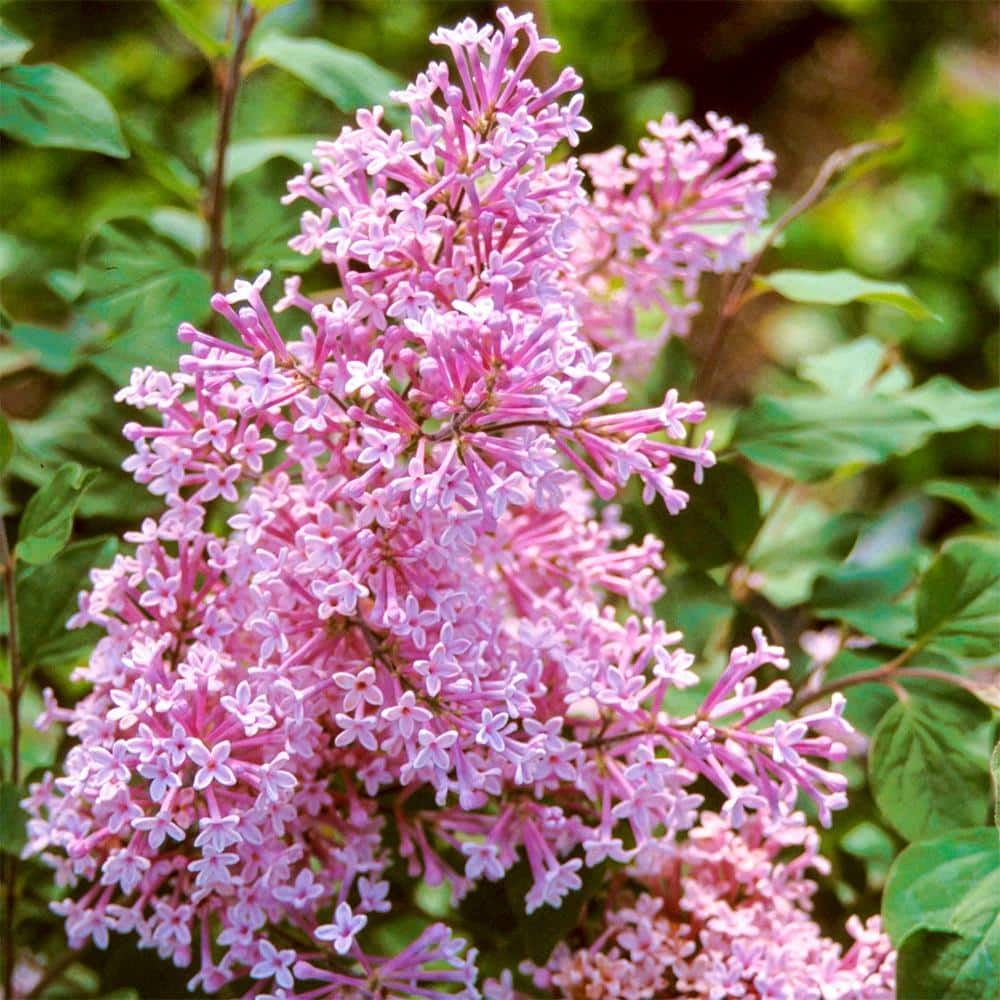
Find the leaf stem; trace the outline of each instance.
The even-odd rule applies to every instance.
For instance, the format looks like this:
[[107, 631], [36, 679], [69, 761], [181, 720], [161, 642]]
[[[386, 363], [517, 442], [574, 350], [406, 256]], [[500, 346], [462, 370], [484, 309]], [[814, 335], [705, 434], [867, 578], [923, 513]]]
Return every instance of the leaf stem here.
[[232, 55], [225, 68], [225, 74], [222, 78], [219, 102], [219, 120], [216, 138], [215, 159], [208, 196], [207, 216], [209, 228], [209, 240], [208, 263], [213, 291], [221, 290], [226, 261], [224, 222], [225, 218], [225, 167], [226, 153], [230, 140], [237, 93], [239, 87], [241, 66], [245, 57], [247, 46], [257, 15], [253, 5], [240, 1], [236, 7], [235, 24], [235, 43]]
[[794, 221], [821, 200], [829, 191], [836, 180], [852, 165], [868, 156], [895, 148], [900, 142], [869, 141], [853, 145], [834, 152], [824, 161], [812, 183], [805, 193], [782, 214], [771, 228], [757, 252], [742, 268], [737, 275], [724, 286], [721, 306], [711, 333], [705, 359], [698, 373], [692, 393], [697, 398], [707, 397], [711, 391], [717, 372], [723, 333], [728, 322], [745, 303], [747, 291], [764, 255], [780, 234]]
[[[15, 565], [8, 541], [4, 517], [0, 516], [0, 571], [3, 577], [8, 623], [7, 651], [10, 673], [10, 683], [7, 692], [8, 703], [11, 716], [11, 780], [16, 789], [20, 782], [20, 708], [21, 686], [19, 657]], [[16, 959], [15, 932], [16, 884], [18, 861], [17, 854], [9, 851], [4, 860], [5, 903], [4, 911], [4, 997], [13, 997], [14, 964]]]
[[47, 969], [43, 976], [35, 985], [26, 996], [26, 1000], [33, 1000], [43, 995], [46, 989], [60, 978], [80, 955], [81, 949], [74, 949], [65, 953], [51, 966]]
[[803, 692], [795, 696], [789, 706], [794, 711], [814, 703], [836, 692], [865, 683], [883, 683], [897, 690], [897, 681], [902, 678], [934, 680], [958, 686], [976, 695], [977, 685], [966, 677], [933, 668], [909, 667], [904, 666], [926, 643], [920, 642], [909, 647], [887, 663], [877, 667], [856, 672], [829, 682], [810, 692]]

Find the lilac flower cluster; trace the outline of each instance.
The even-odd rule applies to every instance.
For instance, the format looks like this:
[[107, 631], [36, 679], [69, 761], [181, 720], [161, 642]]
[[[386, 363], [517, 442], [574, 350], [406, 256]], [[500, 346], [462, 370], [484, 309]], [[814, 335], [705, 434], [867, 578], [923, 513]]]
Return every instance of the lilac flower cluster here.
[[[126, 466], [166, 507], [127, 537], [135, 551], [96, 571], [73, 624], [97, 624], [106, 633], [78, 675], [92, 691], [71, 709], [47, 708], [77, 740], [60, 775], [31, 787], [28, 853], [40, 854], [74, 892], [59, 904], [72, 944], [107, 946], [110, 931], [128, 933], [180, 966], [197, 966], [190, 988], [209, 992], [248, 976], [253, 997], [477, 996], [475, 952], [441, 923], [428, 924], [397, 954], [381, 954], [376, 934], [401, 902], [397, 871], [461, 897], [481, 880], [498, 881], [523, 857], [533, 875], [525, 909], [556, 906], [581, 885], [581, 871], [609, 860], [650, 869], [676, 860], [679, 836], [699, 822], [701, 780], [722, 792], [724, 821], [737, 829], [750, 814], [789, 817], [800, 792], [812, 798], [823, 820], [844, 803], [844, 779], [827, 767], [844, 753], [843, 702], [792, 722], [767, 718], [792, 697], [787, 682], [757, 678], [788, 663], [758, 630], [752, 649], [738, 647], [696, 714], [676, 718], [662, 707], [669, 691], [698, 683], [679, 636], [654, 617], [661, 546], [651, 536], [630, 545], [611, 500], [632, 478], [675, 513], [688, 499], [672, 480], [677, 461], [710, 468], [709, 439], [685, 440], [705, 412], [669, 390], [660, 406], [629, 410], [607, 346], [633, 343], [634, 310], [656, 300], [672, 316], [663, 286], [679, 280], [692, 293], [700, 270], [736, 266], [760, 217], [771, 164], [758, 139], [717, 120], [707, 133], [666, 120], [626, 170], [617, 152], [592, 162], [593, 197], [575, 160], [550, 155], [588, 128], [572, 70], [543, 91], [527, 77], [533, 60], [556, 44], [538, 37], [532, 19], [500, 10], [498, 29], [466, 22], [431, 37], [450, 51], [454, 66], [434, 62], [398, 97], [411, 111], [410, 137], [384, 127], [379, 107], [315, 150], [315, 162], [289, 184], [289, 198], [313, 202], [292, 245], [336, 269], [340, 291], [308, 297], [293, 277], [272, 313], [263, 300], [269, 273], [212, 299], [234, 340], [183, 325], [179, 373], [137, 369], [119, 398], [157, 417], [125, 427], [136, 449]], [[628, 291], [601, 297], [625, 276]]]
[[760, 136], [709, 112], [706, 129], [690, 121], [678, 122], [672, 114], [649, 124], [649, 136], [640, 140], [640, 152], [627, 155], [622, 147], [580, 158], [594, 192], [580, 215], [581, 235], [574, 249], [578, 294], [576, 304], [592, 342], [613, 352], [629, 369], [640, 369], [671, 334], [684, 335], [699, 307], [696, 297], [701, 273], [735, 271], [748, 259], [760, 225], [766, 214], [766, 200], [774, 170], [774, 155], [765, 148]]
[[[604, 925], [589, 946], [574, 949], [560, 943], [543, 969], [525, 964], [536, 986], [552, 995], [590, 1000], [689, 997], [707, 1000], [750, 996], [764, 1000], [849, 1000], [893, 1000], [896, 957], [876, 915], [865, 923], [853, 916], [846, 927], [854, 943], [845, 953], [839, 944], [822, 936], [808, 913], [816, 885], [804, 874], [811, 868], [824, 873], [829, 865], [817, 852], [818, 838], [798, 814], [776, 820], [759, 813], [737, 832], [718, 815], [705, 812], [685, 842], [676, 846], [671, 856], [658, 858], [653, 866], [628, 873], [639, 892], [622, 886], [616, 905], [605, 914]], [[513, 1000], [517, 997], [507, 977], [486, 987], [490, 1000]]]

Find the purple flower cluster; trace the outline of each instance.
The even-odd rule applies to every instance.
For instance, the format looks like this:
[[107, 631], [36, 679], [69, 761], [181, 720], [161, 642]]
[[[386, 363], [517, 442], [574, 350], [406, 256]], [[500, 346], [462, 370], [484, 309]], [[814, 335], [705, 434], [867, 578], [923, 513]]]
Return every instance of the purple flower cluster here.
[[[536, 986], [554, 995], [589, 1000], [689, 997], [710, 1000], [747, 997], [771, 1000], [893, 1000], [896, 958], [876, 916], [865, 923], [852, 916], [846, 929], [854, 943], [845, 953], [837, 942], [823, 937], [808, 913], [816, 885], [805, 875], [810, 868], [824, 873], [830, 866], [817, 854], [818, 838], [798, 814], [776, 821], [759, 813], [737, 832], [720, 816], [706, 812], [685, 841], [651, 867], [628, 872], [630, 887], [621, 886], [616, 905], [609, 908], [591, 945], [574, 950], [560, 943], [543, 969], [524, 963]], [[509, 978], [487, 984], [486, 993], [490, 1000], [516, 1000]]]
[[498, 29], [466, 22], [431, 37], [450, 50], [454, 66], [434, 62], [398, 98], [411, 109], [410, 136], [383, 128], [381, 108], [362, 113], [289, 184], [290, 198], [313, 202], [292, 245], [332, 265], [341, 289], [309, 298], [294, 277], [272, 313], [263, 299], [268, 273], [212, 300], [234, 339], [181, 325], [188, 351], [175, 374], [138, 368], [119, 398], [158, 418], [125, 427], [136, 448], [126, 467], [166, 504], [163, 515], [125, 537], [135, 549], [94, 574], [73, 624], [97, 624], [105, 633], [79, 676], [92, 690], [71, 709], [47, 709], [77, 739], [61, 773], [31, 788], [28, 852], [42, 855], [72, 893], [59, 903], [72, 945], [107, 945], [110, 930], [130, 934], [180, 966], [197, 966], [190, 988], [209, 992], [249, 975], [253, 997], [477, 996], [475, 951], [442, 924], [428, 922], [409, 944], [386, 956], [376, 933], [401, 901], [398, 875], [449, 888], [454, 900], [525, 858], [533, 878], [525, 909], [556, 906], [581, 885], [581, 870], [609, 860], [650, 870], [677, 857], [678, 837], [699, 822], [701, 780], [722, 792], [724, 821], [737, 829], [749, 814], [789, 817], [800, 792], [812, 798], [823, 820], [844, 803], [844, 780], [826, 765], [843, 754], [843, 703], [793, 722], [766, 719], [792, 696], [782, 679], [760, 686], [760, 671], [788, 665], [758, 630], [753, 649], [737, 648], [696, 714], [678, 718], [663, 709], [668, 692], [697, 683], [691, 658], [651, 609], [661, 593], [659, 542], [629, 543], [611, 500], [632, 478], [675, 513], [688, 499], [672, 480], [677, 461], [710, 468], [709, 439], [685, 440], [704, 410], [668, 391], [661, 406], [630, 411], [614, 366], [635, 347], [634, 312], [655, 304], [674, 317], [672, 283], [692, 294], [700, 271], [736, 266], [761, 215], [771, 164], [758, 139], [715, 119], [708, 132], [665, 120], [626, 169], [618, 152], [591, 161], [592, 196], [575, 161], [551, 155], [588, 128], [572, 70], [543, 91], [527, 77], [533, 59], [556, 45], [538, 37], [532, 19], [500, 10]]

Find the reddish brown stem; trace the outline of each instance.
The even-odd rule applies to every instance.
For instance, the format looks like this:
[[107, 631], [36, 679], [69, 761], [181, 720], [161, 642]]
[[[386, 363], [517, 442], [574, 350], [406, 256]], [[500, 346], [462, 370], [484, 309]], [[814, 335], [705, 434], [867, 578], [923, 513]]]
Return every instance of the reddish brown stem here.
[[250, 36], [256, 20], [256, 10], [248, 3], [239, 2], [235, 17], [235, 41], [233, 51], [222, 78], [219, 102], [219, 121], [216, 139], [215, 158], [208, 196], [207, 218], [209, 227], [208, 263], [213, 291], [221, 291], [226, 263], [225, 238], [225, 163], [227, 150], [231, 136], [232, 122], [240, 79], [240, 74]]

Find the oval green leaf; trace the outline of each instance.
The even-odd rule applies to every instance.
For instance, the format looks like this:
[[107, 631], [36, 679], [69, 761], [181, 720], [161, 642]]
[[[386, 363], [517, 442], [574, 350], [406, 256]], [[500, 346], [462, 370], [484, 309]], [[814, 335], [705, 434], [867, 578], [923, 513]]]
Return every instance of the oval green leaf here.
[[349, 112], [378, 103], [383, 105], [388, 99], [389, 93], [400, 86], [398, 78], [363, 55], [316, 38], [295, 38], [272, 30], [258, 38], [252, 46], [254, 58], [265, 61], [290, 73], [345, 112]]
[[768, 467], [799, 481], [818, 481], [843, 470], [854, 470], [881, 463], [894, 455], [907, 453], [922, 444], [935, 429], [925, 414], [897, 399], [883, 396], [871, 396], [847, 400], [824, 397], [801, 397], [785, 399], [762, 397], [740, 415], [734, 434], [733, 444], [738, 451], [755, 463]]
[[841, 269], [824, 272], [813, 272], [801, 270], [783, 270], [754, 278], [755, 287], [763, 291], [774, 291], [791, 301], [809, 304], [838, 306], [857, 301], [890, 305], [917, 319], [927, 319], [933, 315], [906, 285], [868, 279], [848, 270]]
[[983, 537], [962, 537], [948, 542], [920, 581], [916, 601], [916, 642], [923, 647], [953, 656], [972, 658], [991, 657], [1000, 646], [1000, 540]]
[[[966, 900], [972, 898], [971, 908], [975, 910], [975, 898], [990, 892], [990, 883], [1000, 877], [1000, 835], [995, 828], [983, 827], [957, 831], [932, 840], [910, 845], [897, 858], [890, 871], [882, 904], [883, 925], [897, 947], [916, 929], [953, 931], [955, 910]], [[1000, 886], [997, 890], [996, 898], [1000, 901]]]
[[885, 817], [909, 841], [935, 836], [957, 828], [981, 825], [987, 817], [990, 799], [990, 780], [988, 766], [989, 731], [993, 720], [991, 711], [973, 696], [955, 686], [934, 685], [933, 696], [916, 693], [889, 709], [874, 732], [869, 758], [869, 770], [874, 799]]
[[30, 145], [96, 151], [113, 157], [124, 158], [130, 155], [123, 139], [117, 115], [104, 95], [73, 73], [53, 64], [42, 64], [29, 66], [11, 66], [0, 72], [0, 130]]
[[81, 495], [96, 475], [95, 470], [84, 470], [78, 463], [67, 463], [57, 470], [52, 479], [31, 497], [21, 519], [15, 555], [18, 560], [35, 565], [47, 562], [53, 558], [63, 549], [70, 537], [75, 511]]

